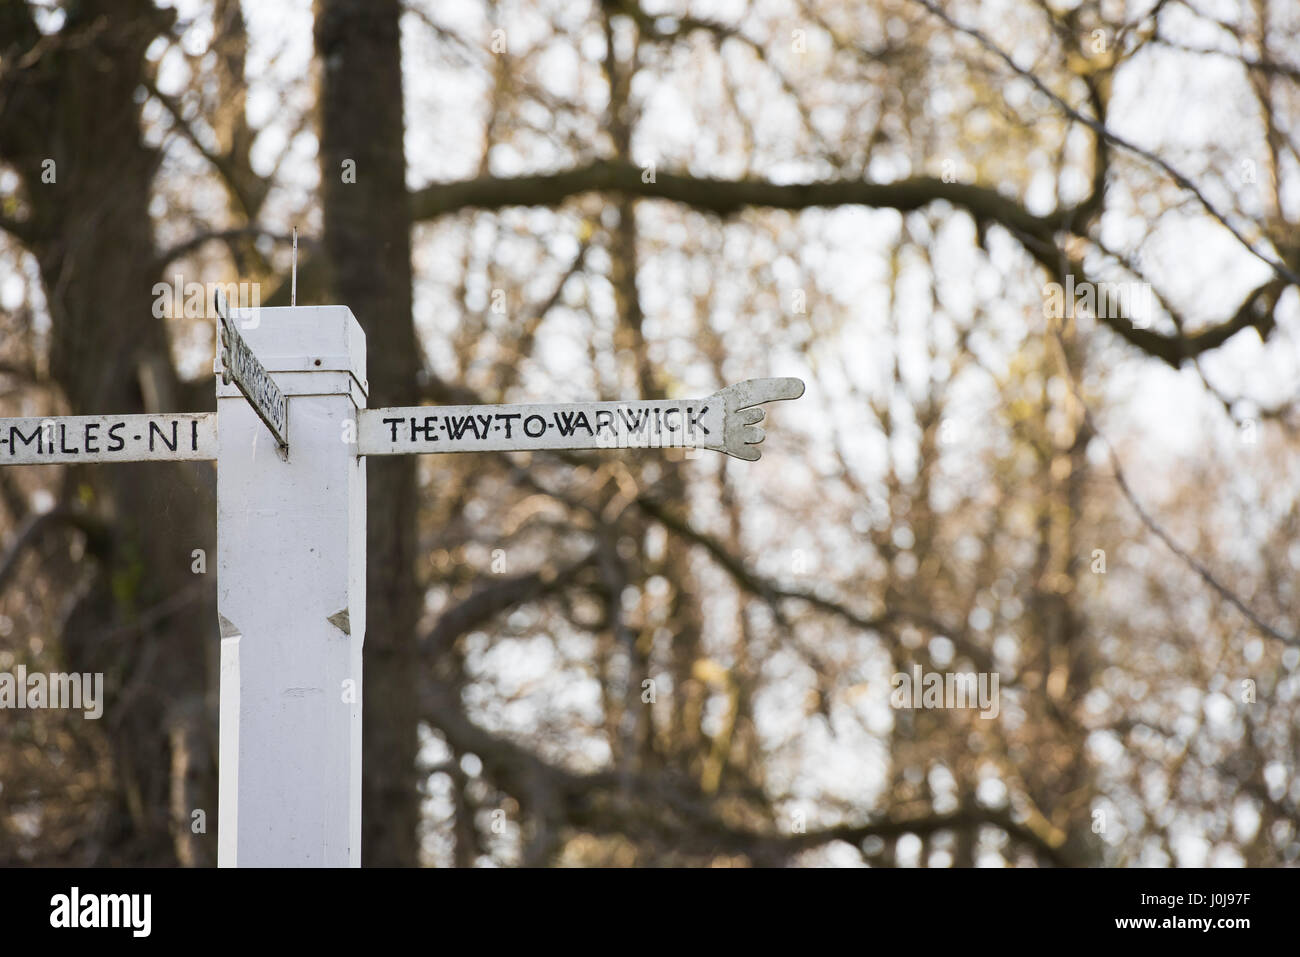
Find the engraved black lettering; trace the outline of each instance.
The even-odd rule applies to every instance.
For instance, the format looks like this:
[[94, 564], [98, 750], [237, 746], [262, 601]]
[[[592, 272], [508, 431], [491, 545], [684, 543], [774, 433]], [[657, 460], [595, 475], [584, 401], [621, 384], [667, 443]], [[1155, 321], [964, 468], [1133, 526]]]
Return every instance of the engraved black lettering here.
[[430, 415], [423, 418], [423, 425], [417, 425], [417, 419], [412, 417], [410, 421], [411, 435], [411, 442], [417, 441], [417, 433], [423, 433], [423, 441], [437, 441], [438, 439], [435, 433], [437, 416]]
[[698, 413], [693, 413], [692, 407], [687, 407], [687, 429], [693, 436], [697, 431], [702, 431], [704, 435], [710, 434], [708, 429], [703, 427], [701, 420], [708, 410], [707, 405], [700, 409]]
[[630, 434], [640, 434], [649, 423], [649, 411], [642, 409], [638, 410], [624, 409], [618, 409], [619, 413]]
[[161, 441], [169, 450], [173, 452], [177, 450], [179, 441], [178, 430], [178, 422], [174, 420], [171, 423], [171, 439], [169, 440], [162, 428], [159, 427], [158, 423], [151, 421], [149, 423], [149, 451], [154, 451], [155, 447], [154, 443], [155, 433]]
[[503, 420], [507, 439], [512, 437], [512, 424], [511, 420], [521, 418], [521, 413], [500, 413], [495, 416], [499, 420]]
[[553, 416], [556, 428], [564, 438], [572, 435], [574, 428], [575, 413], [571, 412], [564, 412], [556, 411]]
[[449, 435], [452, 440], [460, 440], [463, 436], [467, 428], [473, 428], [473, 415], [459, 416], [449, 416], [444, 416], [444, 422]]
[[11, 453], [17, 454], [17, 440], [21, 439], [25, 446], [29, 446], [33, 441], [36, 442], [37, 452], [43, 451], [43, 431], [38, 425], [31, 436], [24, 435], [20, 429], [11, 425], [9, 435], [10, 439]]
[[118, 422], [109, 427], [109, 437], [112, 443], [106, 451], [111, 452], [121, 451], [125, 446], [125, 440], [117, 433], [125, 428], [125, 422]]

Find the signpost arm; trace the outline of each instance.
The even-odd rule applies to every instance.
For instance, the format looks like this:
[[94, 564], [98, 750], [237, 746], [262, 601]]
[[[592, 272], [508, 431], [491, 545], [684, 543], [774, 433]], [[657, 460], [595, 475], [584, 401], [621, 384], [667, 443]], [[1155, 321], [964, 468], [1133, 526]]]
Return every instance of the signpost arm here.
[[385, 408], [362, 411], [359, 421], [359, 454], [366, 455], [500, 451], [562, 450], [624, 448], [698, 448], [715, 450], [748, 461], [758, 460], [765, 435], [759, 424], [765, 416], [762, 403], [799, 398], [804, 393], [804, 383], [796, 378], [753, 379], [728, 386], [703, 399], [690, 399]]
[[[219, 374], [224, 385], [234, 384], [244, 395], [251, 407], [277, 440], [279, 454], [287, 458], [288, 448], [288, 405], [283, 393], [259, 360], [240, 331], [240, 322], [231, 316], [230, 308], [224, 296], [218, 290], [215, 300], [218, 323], [218, 348], [213, 370]], [[254, 308], [252, 320], [245, 320], [251, 329], [260, 325], [260, 308]]]

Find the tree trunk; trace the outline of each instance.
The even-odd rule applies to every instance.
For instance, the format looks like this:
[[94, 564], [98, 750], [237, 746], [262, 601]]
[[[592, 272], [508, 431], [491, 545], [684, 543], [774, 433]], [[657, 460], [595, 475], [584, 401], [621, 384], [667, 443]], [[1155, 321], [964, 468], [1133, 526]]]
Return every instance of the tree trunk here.
[[[141, 141], [137, 90], [142, 82], [145, 50], [174, 15], [143, 1], [109, 3], [103, 0], [69, 5], [61, 39], [8, 76], [0, 93], [0, 154], [19, 171], [31, 212], [21, 236], [39, 265], [51, 319], [50, 372], [74, 414], [203, 410], [177, 408], [180, 389], [164, 320], [152, 313], [155, 253], [149, 202], [159, 155]], [[69, 670], [105, 673], [103, 725], [116, 763], [109, 813], [100, 833], [85, 836], [84, 863], [205, 864], [214, 860], [215, 831], [196, 834], [191, 827], [194, 810], [215, 823], [215, 711], [210, 694], [216, 647], [215, 581], [192, 572], [194, 549], [213, 554], [215, 534], [209, 465], [140, 463], [69, 467], [64, 476], [64, 498], [74, 497], [105, 520], [110, 532], [86, 550], [99, 564], [64, 624], [62, 642]], [[0, 32], [10, 50], [36, 51], [41, 42], [23, 2], [0, 4]]]
[[[318, 0], [314, 41], [324, 71], [321, 95], [321, 154], [326, 253], [336, 300], [350, 307], [367, 334], [369, 406], [416, 405], [419, 356], [411, 309], [411, 255], [403, 141], [404, 131], [399, 20], [401, 8], [397, 0]], [[415, 865], [418, 861], [419, 784], [416, 771], [418, 715], [416, 637], [420, 600], [415, 574], [418, 501], [415, 457], [393, 456], [368, 461], [368, 574], [363, 703], [363, 863], [370, 865]]]

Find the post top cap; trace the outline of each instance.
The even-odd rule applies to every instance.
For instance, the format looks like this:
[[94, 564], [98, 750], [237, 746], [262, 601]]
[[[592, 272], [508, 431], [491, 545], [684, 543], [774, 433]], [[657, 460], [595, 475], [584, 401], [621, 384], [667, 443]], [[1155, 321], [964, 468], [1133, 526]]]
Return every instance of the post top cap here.
[[229, 317], [264, 367], [269, 373], [349, 372], [365, 394], [369, 392], [366, 371], [366, 336], [349, 307], [343, 305], [317, 305], [313, 306], [229, 308]]

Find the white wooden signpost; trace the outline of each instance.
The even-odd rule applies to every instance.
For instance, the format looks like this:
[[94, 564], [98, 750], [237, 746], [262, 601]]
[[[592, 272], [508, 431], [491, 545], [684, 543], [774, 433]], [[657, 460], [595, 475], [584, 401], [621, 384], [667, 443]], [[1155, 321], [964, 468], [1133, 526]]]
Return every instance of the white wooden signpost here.
[[748, 380], [700, 399], [367, 409], [365, 336], [345, 306], [287, 307], [234, 311], [218, 298], [217, 413], [0, 418], [0, 465], [94, 462], [217, 460], [218, 604], [221, 645], [218, 866], [360, 866], [362, 649], [365, 621], [366, 456], [412, 453], [623, 448], [702, 448], [756, 461], [763, 438], [761, 403], [801, 396], [804, 383], [792, 378]]

